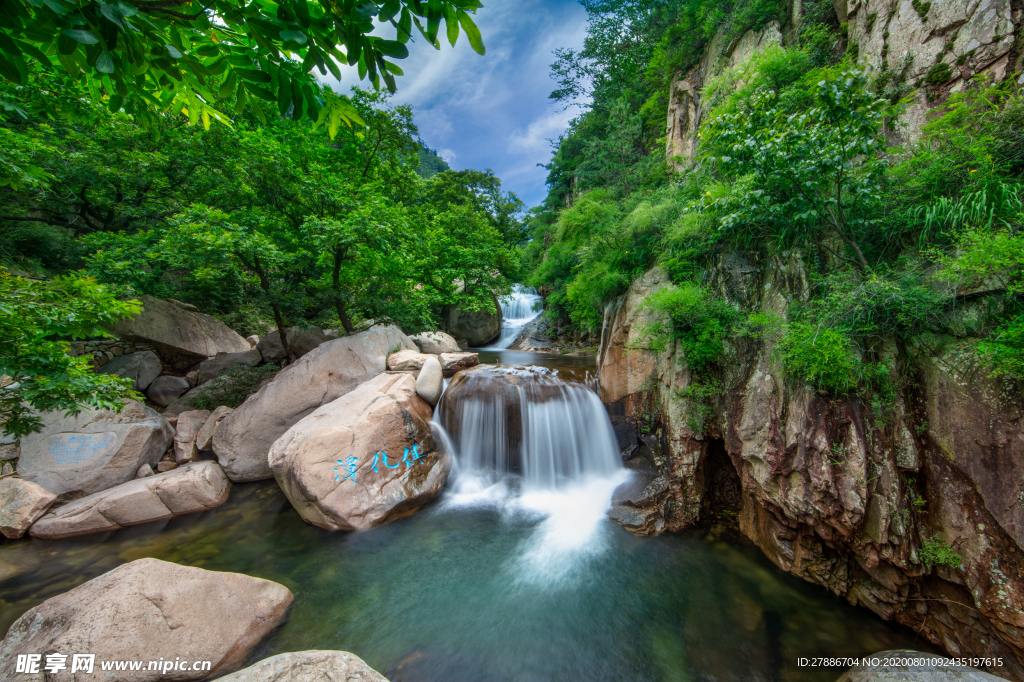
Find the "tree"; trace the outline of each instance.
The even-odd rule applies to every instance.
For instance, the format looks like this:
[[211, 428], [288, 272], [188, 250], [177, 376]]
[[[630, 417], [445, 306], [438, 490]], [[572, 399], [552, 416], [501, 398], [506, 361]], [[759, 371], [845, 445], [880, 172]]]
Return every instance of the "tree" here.
[[423, 200], [440, 209], [456, 206], [467, 206], [486, 215], [489, 221], [499, 233], [507, 245], [514, 246], [525, 242], [530, 233], [520, 217], [526, 206], [513, 192], [502, 192], [500, 179], [490, 170], [482, 171], [469, 169], [461, 171], [448, 170], [434, 176], [424, 186]]
[[[170, 111], [186, 115], [192, 125], [200, 120], [207, 129], [212, 121], [229, 122], [228, 105], [239, 114], [252, 99], [275, 103], [280, 114], [327, 125], [333, 137], [342, 121], [350, 124], [361, 120], [351, 103], [320, 84], [312, 73], [315, 68], [340, 80], [339, 62], [358, 67], [360, 78], [395, 91], [395, 77], [403, 72], [391, 59], [405, 59], [414, 27], [438, 50], [440, 24], [444, 21], [448, 40], [454, 46], [462, 30], [475, 51], [484, 54], [484, 44], [471, 15], [482, 6], [478, 0], [373, 0], [362, 3], [300, 0], [239, 2], [216, 0], [200, 5], [187, 0], [6, 0], [0, 7], [0, 79], [25, 86], [35, 70], [62, 69], [90, 91], [93, 102], [106, 101], [111, 111], [125, 110], [147, 125], [155, 125], [161, 112]], [[393, 39], [375, 35], [374, 18], [394, 29]], [[1, 102], [6, 106], [24, 113], [15, 102]]]
[[120, 319], [142, 311], [138, 301], [118, 301], [113, 288], [98, 284], [94, 279], [66, 276], [42, 283], [15, 276], [0, 268], [0, 376], [0, 420], [3, 434], [21, 436], [41, 430], [41, 412], [64, 410], [68, 415], [77, 414], [86, 406], [121, 411], [124, 399], [137, 397], [130, 380], [107, 374], [94, 374], [88, 361], [68, 355], [66, 338], [84, 338], [109, 335], [106, 330]]
[[813, 108], [790, 115], [776, 105], [777, 96], [773, 91], [754, 98], [748, 110], [724, 114], [708, 122], [701, 139], [713, 150], [707, 154], [718, 161], [726, 177], [743, 179], [741, 195], [734, 198], [733, 211], [722, 219], [723, 229], [769, 235], [783, 245], [813, 240], [826, 245], [821, 238], [823, 230], [833, 231], [849, 249], [853, 258], [836, 252], [837, 257], [854, 263], [863, 273], [872, 271], [859, 243], [877, 222], [877, 209], [881, 200], [882, 180], [887, 164], [882, 154], [886, 148], [881, 128], [886, 117], [896, 114], [894, 107], [871, 92], [864, 74], [849, 72], [818, 83]]

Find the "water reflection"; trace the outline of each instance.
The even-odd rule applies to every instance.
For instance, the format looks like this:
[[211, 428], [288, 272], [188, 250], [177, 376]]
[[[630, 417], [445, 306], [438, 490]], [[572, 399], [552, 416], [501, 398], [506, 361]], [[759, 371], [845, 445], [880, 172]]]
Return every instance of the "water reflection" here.
[[100, 536], [59, 541], [21, 540], [0, 546], [0, 626], [5, 629], [29, 607], [128, 561], [148, 556], [213, 570], [236, 571], [282, 582], [297, 596], [287, 623], [262, 645], [258, 657], [309, 648], [352, 651], [397, 682], [404, 680], [834, 680], [838, 671], [795, 667], [797, 656], [862, 655], [887, 648], [926, 646], [910, 633], [775, 569], [757, 550], [725, 530], [694, 532], [675, 537], [637, 538], [604, 519], [591, 538], [602, 547], [556, 581], [539, 580], [529, 552], [543, 548], [545, 533], [571, 538], [571, 529], [545, 527], [545, 510], [507, 510], [498, 505], [435, 505], [411, 518], [363, 534], [330, 533], [302, 523], [273, 482], [236, 485], [227, 504], [205, 513]]

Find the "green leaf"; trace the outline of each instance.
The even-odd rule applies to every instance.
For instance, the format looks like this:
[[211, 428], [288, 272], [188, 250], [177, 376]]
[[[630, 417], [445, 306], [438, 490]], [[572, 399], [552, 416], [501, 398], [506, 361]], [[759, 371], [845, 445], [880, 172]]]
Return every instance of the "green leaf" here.
[[296, 121], [301, 120], [303, 109], [304, 99], [301, 87], [297, 80], [291, 80], [292, 105], [293, 109], [292, 114], [292, 119]]
[[114, 72], [114, 62], [109, 52], [103, 51], [96, 60], [96, 69], [100, 72], [109, 74]]
[[305, 33], [300, 31], [288, 30], [284, 30], [279, 32], [281, 39], [287, 42], [293, 42], [299, 45], [304, 45], [308, 39]]
[[235, 69], [231, 72], [244, 79], [252, 82], [271, 83], [271, 77], [267, 72], [254, 69]]
[[288, 108], [291, 103], [291, 91], [292, 93], [291, 83], [286, 74], [281, 74], [277, 100], [279, 113], [282, 117], [287, 112]]
[[71, 39], [81, 44], [90, 45], [98, 43], [99, 39], [91, 32], [87, 30], [77, 29], [64, 29], [60, 35]]
[[444, 9], [444, 13], [447, 36], [452, 47], [455, 47], [459, 33], [459, 28], [456, 10], [453, 5], [445, 2]]
[[249, 82], [244, 82], [240, 85], [244, 85], [245, 89], [251, 93], [264, 100], [270, 102], [277, 102], [278, 98], [271, 90], [256, 85]]
[[182, 58], [182, 54], [175, 46], [168, 44], [163, 45], [166, 49], [168, 54], [173, 58], [178, 59]]
[[380, 40], [375, 43], [375, 46], [380, 53], [386, 56], [397, 59], [406, 59], [409, 55], [409, 51], [406, 45], [399, 41], [389, 40]]
[[387, 0], [382, 7], [378, 16], [379, 21], [384, 22], [390, 21], [400, 10], [401, 6], [399, 0]]
[[402, 43], [406, 43], [411, 39], [412, 21], [412, 16], [408, 9], [403, 8], [401, 19], [398, 28], [398, 38]]
[[485, 55], [485, 48], [480, 31], [471, 18], [466, 12], [460, 9], [457, 13], [459, 22], [464, 30], [472, 48], [480, 55]]

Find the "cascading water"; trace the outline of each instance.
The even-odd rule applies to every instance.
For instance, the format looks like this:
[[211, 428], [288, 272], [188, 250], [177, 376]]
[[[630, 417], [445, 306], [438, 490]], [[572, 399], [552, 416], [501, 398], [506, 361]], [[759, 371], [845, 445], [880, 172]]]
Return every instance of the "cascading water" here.
[[515, 284], [511, 294], [500, 299], [500, 303], [503, 317], [501, 335], [495, 343], [487, 348], [491, 350], [498, 350], [508, 348], [519, 334], [523, 327], [540, 314], [542, 297], [538, 296], [536, 288]]
[[454, 482], [447, 498], [449, 506], [492, 504], [510, 513], [525, 513], [542, 520], [521, 553], [513, 570], [517, 582], [556, 582], [580, 566], [580, 559], [603, 550], [606, 541], [599, 532], [613, 489], [625, 479], [611, 422], [597, 394], [586, 384], [562, 379], [557, 372], [539, 367], [483, 366], [457, 374], [442, 397], [434, 417], [455, 453], [457, 464]]

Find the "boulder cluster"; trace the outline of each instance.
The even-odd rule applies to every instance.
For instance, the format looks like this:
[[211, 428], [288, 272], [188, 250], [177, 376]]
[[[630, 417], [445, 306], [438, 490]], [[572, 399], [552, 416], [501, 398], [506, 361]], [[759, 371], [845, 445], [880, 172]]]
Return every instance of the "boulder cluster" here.
[[[0, 479], [0, 532], [12, 539], [27, 535], [50, 540], [102, 533], [216, 508], [227, 500], [232, 484], [274, 478], [304, 521], [329, 530], [361, 531], [410, 515], [440, 494], [452, 468], [452, 455], [432, 430], [431, 419], [448, 377], [479, 362], [475, 353], [462, 352], [456, 339], [441, 331], [409, 337], [396, 327], [380, 325], [340, 338], [328, 329], [286, 329], [287, 352], [277, 331], [244, 339], [215, 318], [200, 314], [186, 304], [143, 297], [144, 311], [116, 327], [118, 352], [96, 358], [97, 370], [130, 379], [147, 401], [127, 401], [122, 410], [86, 409], [76, 415], [43, 414], [43, 430], [3, 446]], [[76, 650], [95, 652], [98, 659], [209, 659], [206, 670], [133, 671], [122, 679], [210, 679], [238, 669], [264, 636], [282, 622], [293, 597], [288, 588], [268, 580], [142, 559], [121, 566], [33, 608], [16, 621], [0, 645], [3, 660], [41, 651]], [[222, 680], [311, 680], [323, 675], [370, 682], [384, 679], [351, 653], [311, 651], [274, 656]], [[280, 365], [238, 405], [198, 409], [230, 381], [232, 367]], [[69, 668], [45, 679], [78, 679]]]

